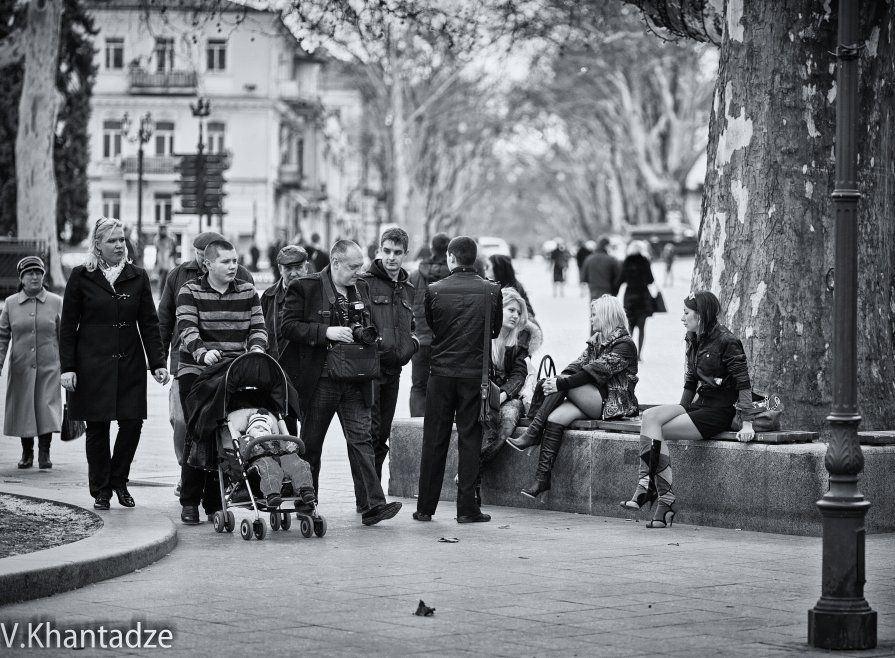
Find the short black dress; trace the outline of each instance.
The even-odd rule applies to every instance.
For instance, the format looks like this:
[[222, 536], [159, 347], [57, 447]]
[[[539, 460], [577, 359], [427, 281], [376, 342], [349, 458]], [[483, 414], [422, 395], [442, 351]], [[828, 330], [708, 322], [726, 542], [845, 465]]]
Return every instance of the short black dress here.
[[624, 261], [621, 267], [620, 282], [626, 284], [623, 305], [630, 324], [635, 324], [639, 318], [651, 316], [653, 312], [653, 301], [648, 286], [655, 282], [649, 260], [640, 254], [630, 254]]

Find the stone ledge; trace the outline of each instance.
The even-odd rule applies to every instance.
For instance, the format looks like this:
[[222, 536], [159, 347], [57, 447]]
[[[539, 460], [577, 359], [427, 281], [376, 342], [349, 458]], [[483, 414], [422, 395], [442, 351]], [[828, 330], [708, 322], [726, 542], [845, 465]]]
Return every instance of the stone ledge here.
[[[688, 524], [786, 534], [820, 536], [822, 520], [815, 504], [828, 489], [828, 475], [824, 466], [825, 443], [763, 444], [710, 440], [673, 442], [671, 449], [677, 499], [675, 521]], [[537, 507], [559, 511], [623, 518], [628, 515], [618, 504], [633, 493], [639, 456], [639, 438], [635, 434], [594, 430], [568, 430], [555, 466], [552, 489], [539, 503], [519, 494], [522, 487], [532, 483], [537, 462], [537, 451], [530, 456], [507, 447], [493, 461], [482, 480], [484, 506], [498, 505], [527, 508]], [[872, 505], [865, 519], [868, 533], [895, 532], [895, 446], [863, 446], [865, 465], [859, 488]], [[423, 421], [419, 418], [395, 420], [391, 431], [389, 461], [389, 495], [412, 498], [417, 495]], [[456, 440], [452, 440], [443, 485], [440, 512], [454, 514], [450, 502], [455, 499], [454, 475], [457, 471]], [[650, 517], [645, 509], [639, 515], [644, 521]]]

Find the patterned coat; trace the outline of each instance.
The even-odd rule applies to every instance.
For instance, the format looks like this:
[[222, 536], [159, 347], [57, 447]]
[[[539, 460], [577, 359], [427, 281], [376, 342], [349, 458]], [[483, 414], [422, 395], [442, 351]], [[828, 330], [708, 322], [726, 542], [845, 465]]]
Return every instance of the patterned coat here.
[[563, 376], [570, 376], [580, 372], [587, 373], [591, 382], [598, 386], [606, 386], [607, 394], [603, 406], [602, 416], [604, 420], [635, 416], [639, 415], [639, 406], [635, 393], [635, 388], [639, 379], [637, 375], [638, 367], [636, 348], [627, 330], [618, 328], [600, 343], [596, 343], [594, 336], [588, 339], [586, 348], [578, 358], [563, 370]]
[[59, 348], [59, 332], [62, 298], [43, 289], [36, 297], [29, 297], [22, 291], [7, 298], [0, 319], [0, 370], [3, 366], [8, 350], [10, 354], [4, 424], [4, 434], [8, 436], [29, 437], [60, 431], [62, 414]]

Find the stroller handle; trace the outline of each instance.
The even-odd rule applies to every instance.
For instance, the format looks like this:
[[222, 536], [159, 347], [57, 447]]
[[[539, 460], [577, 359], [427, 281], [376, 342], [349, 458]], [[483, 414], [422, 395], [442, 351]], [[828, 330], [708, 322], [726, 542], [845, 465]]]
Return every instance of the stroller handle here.
[[305, 451], [305, 444], [300, 438], [289, 435], [281, 434], [271, 434], [255, 437], [249, 440], [242, 449], [243, 455], [249, 455], [252, 448], [261, 443], [274, 440], [293, 443], [297, 445], [299, 457], [303, 455]]

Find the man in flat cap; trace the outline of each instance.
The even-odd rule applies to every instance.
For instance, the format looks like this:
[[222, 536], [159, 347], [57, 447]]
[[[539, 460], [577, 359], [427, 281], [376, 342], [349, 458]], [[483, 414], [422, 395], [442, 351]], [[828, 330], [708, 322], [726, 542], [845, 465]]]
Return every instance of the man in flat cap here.
[[[302, 246], [288, 245], [278, 251], [276, 262], [280, 278], [265, 290], [261, 297], [261, 303], [268, 334], [268, 353], [279, 361], [289, 343], [279, 332], [286, 292], [291, 282], [309, 273], [309, 260], [307, 251]], [[285, 420], [290, 433], [297, 436], [297, 419], [287, 415]], [[298, 383], [293, 379], [292, 383], [295, 387]], [[287, 371], [291, 379], [293, 375]]]
[[[172, 269], [167, 275], [162, 292], [158, 310], [160, 332], [165, 353], [170, 349], [170, 367], [169, 372], [176, 373], [179, 365], [180, 339], [179, 333], [176, 329], [176, 300], [181, 287], [187, 282], [197, 278], [204, 273], [203, 261], [205, 248], [213, 242], [226, 240], [221, 234], [213, 231], [208, 231], [198, 234], [193, 242], [196, 259], [183, 262]], [[180, 400], [178, 379], [173, 379], [169, 394], [169, 418], [173, 431], [173, 439], [174, 449], [178, 464], [182, 466], [184, 445], [186, 434], [186, 423]], [[236, 278], [254, 284], [253, 276], [240, 264], [237, 270]], [[174, 495], [180, 496], [180, 483]]]

